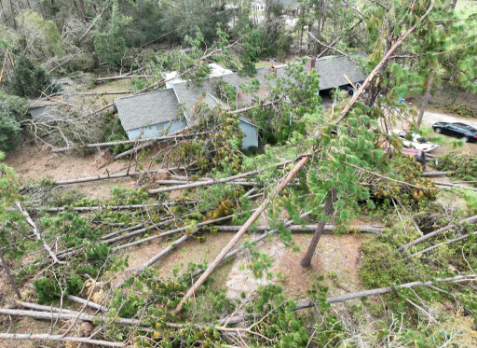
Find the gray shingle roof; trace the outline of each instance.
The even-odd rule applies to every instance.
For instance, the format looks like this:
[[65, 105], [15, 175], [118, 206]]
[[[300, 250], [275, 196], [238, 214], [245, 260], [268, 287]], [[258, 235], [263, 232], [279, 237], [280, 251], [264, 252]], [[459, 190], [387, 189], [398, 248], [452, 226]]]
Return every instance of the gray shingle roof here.
[[122, 98], [116, 98], [114, 101], [114, 106], [118, 111], [118, 115], [121, 121], [122, 126], [126, 131], [152, 125], [171, 121], [177, 118], [178, 103], [176, 95], [172, 89], [168, 89]]
[[284, 8], [290, 10], [294, 10], [300, 7], [300, 5], [297, 1], [291, 0], [277, 0], [277, 2], [281, 4]]
[[[202, 82], [202, 86], [196, 86], [191, 82], [177, 83], [173, 86], [180, 103], [185, 103], [185, 111], [188, 117], [192, 116], [194, 106], [200, 101], [204, 101], [207, 102], [207, 95], [215, 96], [216, 92], [214, 87], [214, 83], [218, 78], [207, 78]], [[241, 90], [241, 85], [251, 85], [253, 79], [258, 79], [261, 88], [255, 93], [251, 93], [256, 95], [260, 98], [265, 99], [268, 95], [268, 89], [266, 88], [269, 83], [268, 78], [270, 75], [269, 67], [257, 69], [257, 74], [251, 77], [249, 76], [243, 76], [237, 73], [226, 75], [219, 78], [225, 82], [235, 87], [237, 95], [237, 105], [250, 105], [252, 102], [251, 96], [243, 94]], [[278, 78], [285, 75], [285, 66], [277, 67], [276, 77]], [[271, 82], [273, 85], [273, 80]]]
[[[345, 73], [353, 83], [364, 81], [366, 77], [363, 72], [359, 70], [355, 62], [351, 61], [345, 56], [330, 56], [322, 58], [316, 60], [315, 71], [321, 75], [320, 80], [320, 90], [328, 89], [349, 84], [349, 82], [344, 78]], [[360, 53], [362, 57], [366, 54]]]

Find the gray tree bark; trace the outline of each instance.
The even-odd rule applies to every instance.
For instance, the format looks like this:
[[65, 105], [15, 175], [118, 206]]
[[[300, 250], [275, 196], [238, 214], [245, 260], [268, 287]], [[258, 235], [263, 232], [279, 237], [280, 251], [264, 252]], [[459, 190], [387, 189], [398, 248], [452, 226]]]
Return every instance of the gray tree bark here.
[[13, 7], [12, 0], [9, 0], [11, 14], [13, 22], [14, 27], [15, 31], [17, 29], [17, 25], [16, 21]]
[[7, 262], [5, 261], [3, 253], [1, 249], [0, 250], [0, 259], [2, 264], [4, 268], [8, 278], [19, 300], [21, 300], [21, 295], [16, 285], [12, 276], [11, 275]]
[[421, 125], [424, 113], [429, 101], [431, 94], [431, 90], [433, 86], [435, 76], [436, 72], [434, 70], [428, 82], [428, 86], [425, 93], [420, 110], [418, 117], [417, 124], [418, 128]]
[[[313, 256], [317, 246], [323, 233], [326, 223], [324, 220], [321, 220], [318, 225], [316, 231], [313, 236], [307, 251], [305, 255], [301, 261], [301, 265], [306, 268], [310, 267]], [[330, 216], [333, 211], [333, 204], [335, 192], [334, 189], [330, 189], [329, 193], [324, 206], [323, 212], [325, 216]]]

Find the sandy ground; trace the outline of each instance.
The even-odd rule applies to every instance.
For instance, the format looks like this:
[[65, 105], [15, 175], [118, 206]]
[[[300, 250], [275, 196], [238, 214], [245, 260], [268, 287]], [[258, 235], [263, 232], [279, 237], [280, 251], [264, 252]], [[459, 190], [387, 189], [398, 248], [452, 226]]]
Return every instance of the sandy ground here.
[[[57, 153], [44, 153], [35, 145], [29, 146], [25, 146], [16, 151], [9, 153], [5, 161], [6, 164], [14, 168], [21, 183], [25, 183], [31, 180], [36, 180], [49, 179], [55, 181], [88, 177], [92, 177], [105, 174], [107, 169], [110, 174], [120, 169], [126, 165], [123, 161], [114, 162], [99, 170], [94, 164], [94, 155], [86, 157], [78, 157]], [[110, 189], [115, 186], [122, 186], [133, 187], [135, 183], [131, 180], [126, 178], [122, 179], [107, 180], [81, 184], [68, 185], [67, 188], [72, 188], [79, 189], [89, 197], [94, 198], [104, 199], [109, 197]]]
[[469, 125], [473, 127], [477, 128], [477, 120], [475, 119], [452, 115], [434, 112], [425, 112], [424, 115], [423, 119], [423, 123], [429, 126], [437, 122], [449, 122], [447, 123], [461, 122]]

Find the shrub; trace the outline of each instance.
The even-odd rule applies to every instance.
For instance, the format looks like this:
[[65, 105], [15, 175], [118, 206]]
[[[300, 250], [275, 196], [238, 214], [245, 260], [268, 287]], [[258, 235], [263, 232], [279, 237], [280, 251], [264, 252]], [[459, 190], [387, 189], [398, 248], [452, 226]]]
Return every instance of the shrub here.
[[20, 97], [32, 98], [36, 98], [42, 95], [42, 93], [48, 95], [58, 91], [58, 87], [52, 83], [52, 81], [49, 75], [44, 69], [39, 66], [35, 66], [26, 56], [19, 56], [16, 61], [16, 65], [11, 80], [6, 83], [6, 88], [10, 93]]
[[14, 150], [18, 145], [21, 138], [21, 126], [20, 122], [24, 117], [28, 109], [28, 105], [24, 99], [8, 95], [2, 95], [0, 98], [0, 151], [4, 151], [6, 152]]

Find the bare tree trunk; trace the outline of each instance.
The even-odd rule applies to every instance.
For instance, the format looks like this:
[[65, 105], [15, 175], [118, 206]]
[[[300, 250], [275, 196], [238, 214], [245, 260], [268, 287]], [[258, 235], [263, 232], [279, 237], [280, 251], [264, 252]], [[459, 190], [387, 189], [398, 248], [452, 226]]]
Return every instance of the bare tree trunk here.
[[[324, 220], [321, 220], [318, 225], [316, 231], [313, 236], [307, 251], [305, 255], [301, 261], [301, 265], [306, 268], [310, 267], [313, 256], [320, 239], [325, 227], [326, 223]], [[335, 193], [335, 189], [329, 189], [328, 196], [326, 200], [323, 212], [325, 216], [331, 216], [333, 209], [333, 204]]]
[[[189, 290], [175, 309], [176, 314], [180, 312], [185, 302], [188, 299], [195, 294], [195, 293], [209, 276], [226, 255], [227, 255], [234, 246], [247, 231], [269, 204], [272, 199], [268, 198], [263, 201], [263, 202], [249, 219], [245, 223], [242, 227], [217, 256], [214, 261], [209, 264], [207, 269], [197, 281]], [[278, 187], [274, 191], [272, 195], [277, 195], [308, 161], [311, 157], [311, 154], [302, 158], [288, 174]]]
[[3, 5], [2, 0], [0, 0], [0, 9], [1, 13], [0, 13], [2, 20], [2, 21], [5, 25], [6, 21], [5, 18], [4, 9]]
[[[318, 6], [318, 11], [319, 11], [317, 20], [316, 37], [319, 40], [321, 36], [321, 21], [323, 6], [323, 0], [321, 0], [319, 5]], [[312, 55], [316, 57], [318, 55], [319, 45], [315, 42], [314, 54]]]
[[0, 247], [0, 259], [2, 264], [4, 268], [8, 278], [19, 300], [21, 300], [21, 295], [14, 281], [13, 277], [12, 277], [7, 263], [4, 258], [3, 252], [2, 251]]
[[46, 19], [44, 10], [43, 9], [41, 1], [39, 0], [38, 3], [39, 10], [41, 15], [43, 19]]
[[17, 29], [17, 25], [16, 21], [13, 7], [12, 0], [9, 0], [11, 14], [13, 21], [14, 28], [15, 30]]
[[92, 339], [83, 337], [73, 337], [61, 335], [43, 334], [24, 334], [4, 333], [0, 333], [0, 339], [5, 340], [22, 340], [51, 341], [68, 342], [83, 343], [91, 345], [105, 346], [114, 347], [126, 347], [125, 343], [112, 342]]
[[86, 23], [86, 9], [85, 5], [84, 0], [78, 0], [78, 1], [80, 5], [81, 13], [83, 21]]
[[451, 10], [454, 11], [456, 7], [457, 1], [459, 0], [453, 0], [453, 2], [451, 6]]
[[421, 125], [424, 113], [429, 101], [431, 94], [431, 89], [432, 89], [435, 76], [436, 72], [434, 71], [433, 71], [429, 80], [428, 83], [424, 97], [422, 101], [422, 103], [418, 117], [417, 123], [417, 127], [420, 127]]

